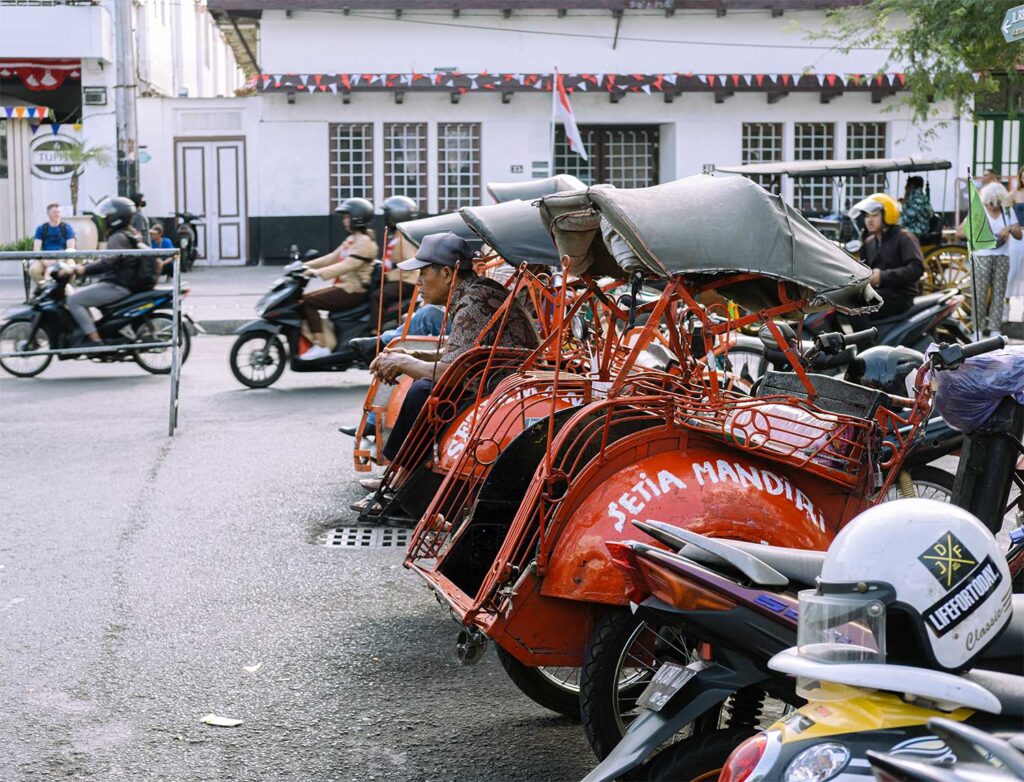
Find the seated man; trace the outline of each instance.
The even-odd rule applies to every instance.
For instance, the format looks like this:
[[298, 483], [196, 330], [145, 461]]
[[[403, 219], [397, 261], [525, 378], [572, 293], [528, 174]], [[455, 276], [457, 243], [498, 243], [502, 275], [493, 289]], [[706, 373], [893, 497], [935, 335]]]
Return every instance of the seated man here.
[[901, 224], [921, 241], [929, 235], [933, 215], [934, 211], [924, 186], [924, 179], [920, 176], [910, 176], [907, 181], [904, 198], [902, 200]]
[[[508, 297], [508, 292], [496, 281], [476, 275], [472, 267], [472, 255], [468, 244], [453, 232], [425, 236], [415, 258], [399, 263], [399, 268], [408, 271], [420, 270], [421, 294], [425, 303], [443, 306], [450, 301], [448, 338], [442, 351], [387, 351], [378, 355], [369, 368], [382, 382], [394, 383], [399, 375], [404, 374], [414, 378], [383, 452], [387, 460], [394, 458], [430, 395], [435, 381], [457, 357], [474, 347], [479, 339], [481, 345], [493, 345], [497, 330], [496, 325], [486, 334], [482, 334], [484, 327]], [[529, 314], [519, 302], [514, 302], [502, 332], [500, 346], [510, 348], [532, 349], [539, 345], [539, 338]]]
[[919, 282], [924, 273], [923, 257], [919, 242], [915, 236], [899, 224], [900, 212], [898, 203], [885, 193], [874, 193], [856, 204], [850, 212], [850, 217], [855, 220], [863, 214], [865, 239], [861, 255], [864, 262], [872, 269], [870, 283], [883, 299], [882, 308], [868, 316], [855, 316], [850, 319], [855, 329], [870, 328], [871, 322], [890, 318], [908, 310], [919, 291]]

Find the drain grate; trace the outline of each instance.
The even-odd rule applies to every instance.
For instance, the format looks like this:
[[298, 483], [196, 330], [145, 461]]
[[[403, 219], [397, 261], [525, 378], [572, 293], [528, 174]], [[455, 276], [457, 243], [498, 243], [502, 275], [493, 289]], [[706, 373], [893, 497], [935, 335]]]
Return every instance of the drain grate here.
[[318, 540], [319, 544], [328, 547], [353, 548], [407, 548], [413, 531], [409, 529], [386, 527], [360, 526], [358, 527], [340, 527], [327, 530]]

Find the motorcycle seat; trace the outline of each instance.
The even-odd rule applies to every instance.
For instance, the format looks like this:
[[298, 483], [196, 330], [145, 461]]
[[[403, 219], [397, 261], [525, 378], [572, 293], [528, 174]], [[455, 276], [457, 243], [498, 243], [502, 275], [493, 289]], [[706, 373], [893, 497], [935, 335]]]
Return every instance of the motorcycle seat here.
[[740, 549], [760, 560], [799, 585], [814, 586], [816, 578], [820, 575], [826, 552], [782, 547], [737, 541], [727, 541], [730, 545]]
[[354, 307], [333, 311], [328, 314], [332, 322], [347, 322], [357, 320], [370, 315], [370, 305], [369, 301], [365, 301]]
[[870, 323], [874, 326], [896, 323], [907, 320], [920, 312], [933, 306], [941, 303], [953, 294], [948, 291], [942, 291], [915, 297], [913, 303], [909, 309], [903, 312], [881, 319], [872, 319]]
[[[1024, 654], [1024, 594], [1019, 595], [1015, 594], [1013, 598], [1011, 621], [1004, 631], [982, 653], [981, 660], [998, 660], [1010, 658], [1020, 659]], [[1024, 660], [1020, 661], [1024, 667]]]
[[[817, 374], [808, 374], [817, 393], [812, 404], [823, 410], [864, 419], [871, 419], [886, 397], [881, 392], [829, 376]], [[796, 373], [788, 372], [767, 371], [761, 380], [755, 394], [759, 397], [778, 395], [808, 398], [807, 392]]]
[[974, 669], [963, 675], [965, 679], [983, 687], [994, 695], [999, 701], [1002, 707], [1001, 717], [1024, 717], [1024, 677], [1011, 674], [979, 669]]
[[144, 303], [158, 297], [173, 294], [171, 290], [152, 289], [151, 290], [134, 293], [129, 296], [111, 303], [103, 305], [99, 307], [100, 311], [105, 313], [116, 308], [121, 308], [133, 306]]

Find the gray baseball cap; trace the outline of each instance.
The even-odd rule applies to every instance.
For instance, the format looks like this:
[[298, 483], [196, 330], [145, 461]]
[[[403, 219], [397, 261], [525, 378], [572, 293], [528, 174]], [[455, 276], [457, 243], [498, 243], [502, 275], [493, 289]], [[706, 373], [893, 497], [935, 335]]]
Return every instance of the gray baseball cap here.
[[413, 271], [432, 265], [440, 265], [452, 267], [460, 271], [472, 271], [472, 252], [467, 242], [456, 234], [451, 232], [428, 234], [422, 241], [414, 258], [398, 263], [397, 267], [404, 271]]

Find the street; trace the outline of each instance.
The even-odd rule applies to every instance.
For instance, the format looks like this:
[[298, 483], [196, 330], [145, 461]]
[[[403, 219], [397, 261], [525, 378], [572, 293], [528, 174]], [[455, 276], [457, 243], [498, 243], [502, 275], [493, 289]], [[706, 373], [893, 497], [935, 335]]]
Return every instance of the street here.
[[[351, 441], [336, 428], [355, 419], [366, 389], [366, 373], [286, 375], [269, 391], [244, 391], [227, 369], [231, 337], [198, 336], [182, 376], [179, 432], [166, 437], [168, 380], [148, 375], [135, 365], [56, 362], [35, 380], [0, 377], [0, 515], [3, 519], [0, 562], [0, 780], [303, 780], [575, 780], [595, 764], [579, 725], [532, 704], [507, 678], [492, 649], [477, 667], [461, 668], [454, 659], [456, 626], [416, 577], [401, 567], [403, 548], [345, 549], [317, 544], [322, 532], [353, 520], [347, 504], [361, 495], [351, 461]], [[200, 723], [208, 713], [244, 721], [238, 728], [215, 727]]]

